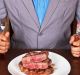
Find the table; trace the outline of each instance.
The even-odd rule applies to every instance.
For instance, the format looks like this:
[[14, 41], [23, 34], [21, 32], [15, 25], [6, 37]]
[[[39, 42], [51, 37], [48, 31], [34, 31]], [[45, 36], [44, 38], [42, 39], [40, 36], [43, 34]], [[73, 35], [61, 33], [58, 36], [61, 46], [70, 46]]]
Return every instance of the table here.
[[[23, 49], [25, 50], [19, 49], [11, 49], [8, 51], [9, 52], [4, 55], [0, 55], [0, 75], [10, 75], [7, 69], [8, 63], [14, 58], [19, 55], [32, 50], [33, 49]], [[71, 66], [71, 71], [69, 75], [80, 75], [80, 58], [76, 58], [72, 56], [70, 50], [66, 50], [56, 49], [58, 50], [54, 49], [50, 49], [52, 50], [48, 50], [56, 53], [57, 53], [63, 56], [64, 57], [70, 62]], [[35, 50], [35, 49], [34, 48], [34, 50]]]

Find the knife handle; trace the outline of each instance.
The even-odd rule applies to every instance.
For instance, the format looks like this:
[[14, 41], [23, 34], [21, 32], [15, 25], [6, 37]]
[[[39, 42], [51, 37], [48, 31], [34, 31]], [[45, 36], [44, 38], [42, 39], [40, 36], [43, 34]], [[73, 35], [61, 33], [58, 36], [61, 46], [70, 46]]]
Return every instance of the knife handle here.
[[1, 20], [1, 23], [3, 27], [4, 27], [2, 31], [4, 35], [7, 31], [10, 31], [10, 24], [9, 26], [10, 23], [8, 17], [5, 17], [5, 18]]

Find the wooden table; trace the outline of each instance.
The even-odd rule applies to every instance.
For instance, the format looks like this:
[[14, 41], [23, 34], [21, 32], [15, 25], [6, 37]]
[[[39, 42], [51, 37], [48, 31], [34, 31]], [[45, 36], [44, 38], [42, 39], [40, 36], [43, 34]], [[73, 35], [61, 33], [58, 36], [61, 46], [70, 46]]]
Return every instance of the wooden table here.
[[[23, 50], [17, 49], [12, 49], [11, 51], [10, 49], [8, 53], [4, 55], [0, 55], [0, 75], [10, 75], [7, 69], [8, 63], [15, 57], [28, 51], [30, 51], [30, 49], [25, 50], [27, 49]], [[69, 75], [80, 75], [80, 58], [75, 58], [71, 55], [70, 50], [63, 50], [57, 49], [59, 50], [49, 50], [51, 51], [59, 54], [66, 58], [70, 63], [71, 65], [71, 71]]]

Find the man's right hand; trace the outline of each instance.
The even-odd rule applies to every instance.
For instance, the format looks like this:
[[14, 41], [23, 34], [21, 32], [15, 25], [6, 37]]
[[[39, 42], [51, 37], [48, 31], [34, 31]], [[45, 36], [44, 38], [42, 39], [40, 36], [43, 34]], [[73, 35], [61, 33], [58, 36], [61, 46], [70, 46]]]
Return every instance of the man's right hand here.
[[11, 33], [7, 32], [5, 34], [2, 32], [0, 32], [0, 53], [2, 53], [2, 54], [7, 52], [10, 46], [10, 34]]

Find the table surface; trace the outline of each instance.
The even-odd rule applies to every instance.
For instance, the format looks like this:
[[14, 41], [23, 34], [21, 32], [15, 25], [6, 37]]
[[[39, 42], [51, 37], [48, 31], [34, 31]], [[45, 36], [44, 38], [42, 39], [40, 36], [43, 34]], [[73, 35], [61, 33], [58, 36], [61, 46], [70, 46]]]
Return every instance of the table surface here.
[[[21, 49], [12, 49], [8, 51], [9, 52], [4, 55], [1, 55], [0, 53], [0, 75], [10, 75], [7, 69], [7, 67], [10, 61], [17, 56], [29, 51], [31, 51], [31, 49], [19, 50]], [[69, 75], [80, 75], [80, 58], [76, 58], [72, 56], [70, 50], [64, 50], [56, 49], [58, 50], [55, 49], [51, 49], [53, 50], [48, 50], [56, 53], [57, 53], [61, 55], [67, 59], [71, 65], [71, 71]], [[35, 50], [35, 49], [34, 48], [34, 50]]]

